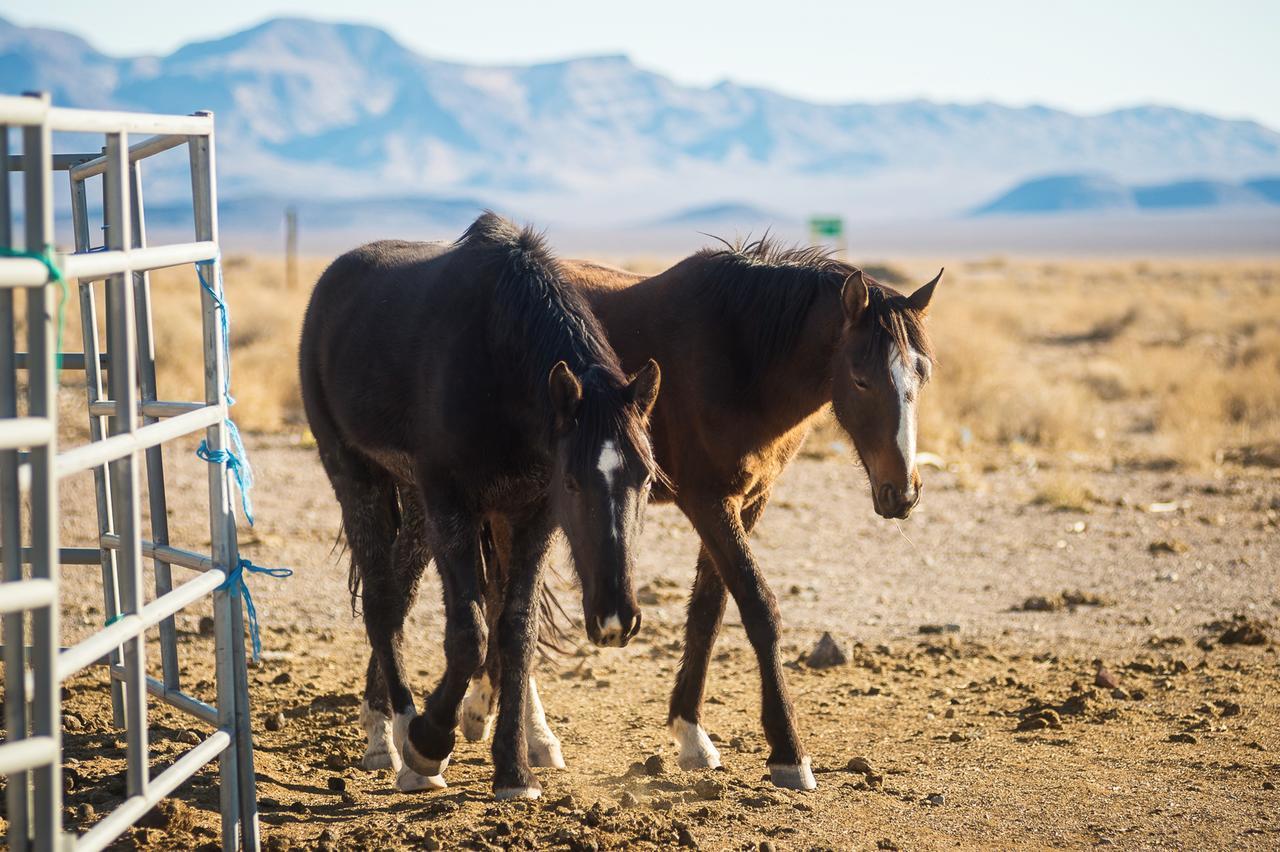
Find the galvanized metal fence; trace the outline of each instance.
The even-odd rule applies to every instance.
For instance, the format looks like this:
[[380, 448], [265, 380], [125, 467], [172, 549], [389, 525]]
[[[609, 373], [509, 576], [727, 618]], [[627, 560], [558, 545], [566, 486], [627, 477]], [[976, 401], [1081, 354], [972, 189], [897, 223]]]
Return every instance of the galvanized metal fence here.
[[[219, 760], [222, 849], [258, 849], [259, 840], [241, 600], [244, 564], [238, 554], [232, 489], [236, 462], [228, 406], [226, 318], [219, 263], [213, 115], [164, 116], [54, 108], [45, 95], [0, 98], [0, 554], [3, 558], [0, 606], [3, 623], [6, 742], [0, 745], [0, 773], [6, 774], [9, 849], [102, 849], [203, 766]], [[79, 838], [63, 832], [60, 687], [69, 677], [95, 662], [108, 666], [114, 722], [126, 730], [126, 799]], [[203, 318], [204, 401], [162, 401], [157, 394], [149, 270], [196, 263]], [[162, 446], [165, 441], [203, 432], [202, 456], [208, 463], [210, 555], [170, 546]], [[195, 233], [192, 242], [148, 246], [142, 188], [143, 163], [149, 157], [184, 145], [189, 155]], [[210, 596], [213, 606], [216, 696], [212, 705], [182, 691], [174, 613]], [[100, 566], [107, 625], [71, 647], [60, 648], [58, 595], [61, 566]], [[154, 777], [149, 768], [147, 695], [211, 724], [214, 732]], [[90, 470], [95, 480], [99, 536], [90, 546], [59, 547], [58, 480]], [[58, 446], [57, 397], [59, 368], [84, 372], [90, 430], [90, 443], [61, 451]], [[69, 174], [74, 228], [74, 253], [54, 250], [53, 178], [59, 170]], [[61, 296], [72, 279], [78, 281], [84, 352], [58, 353]], [[91, 246], [86, 181], [100, 175], [103, 183], [103, 246]], [[104, 135], [101, 152], [54, 154], [53, 132]], [[10, 172], [22, 173], [23, 249], [14, 247]], [[27, 289], [26, 352], [17, 351], [14, 290]], [[147, 675], [145, 633], [158, 629], [162, 677]], [[105, 282], [106, 348], [98, 338], [96, 283]], [[141, 477], [146, 473], [151, 538], [143, 538]], [[144, 587], [144, 558], [152, 560], [155, 591], [148, 602]], [[22, 153], [11, 152], [11, 127], [20, 131]], [[175, 586], [174, 569], [195, 571], [195, 576]], [[25, 406], [20, 405], [19, 371], [26, 371]]]

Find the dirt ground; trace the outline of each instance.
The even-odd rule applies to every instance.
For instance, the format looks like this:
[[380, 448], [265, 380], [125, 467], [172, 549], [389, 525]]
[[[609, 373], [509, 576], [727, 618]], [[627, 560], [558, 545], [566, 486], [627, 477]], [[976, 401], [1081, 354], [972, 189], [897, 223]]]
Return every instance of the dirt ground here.
[[[402, 795], [388, 773], [356, 769], [364, 744], [356, 716], [367, 651], [361, 624], [348, 609], [344, 560], [331, 552], [339, 514], [313, 451], [284, 435], [249, 439], [258, 478], [255, 529], [244, 536], [244, 550], [256, 563], [294, 567], [292, 579], [252, 578], [266, 656], [251, 672], [262, 831], [266, 849], [528, 848], [889, 849], [1122, 845], [1126, 847], [1276, 848], [1280, 841], [1280, 666], [1276, 642], [1280, 608], [1280, 478], [1265, 472], [1212, 476], [1127, 471], [1091, 473], [1088, 511], [1064, 512], [1037, 500], [1041, 482], [1057, 474], [1033, 466], [987, 473], [927, 469], [925, 498], [911, 521], [897, 524], [874, 517], [862, 472], [842, 448], [801, 456], [783, 478], [755, 538], [755, 549], [781, 601], [789, 682], [820, 787], [811, 794], [778, 790], [768, 785], [755, 662], [732, 607], [712, 668], [704, 723], [723, 754], [723, 771], [681, 772], [664, 729], [666, 699], [679, 660], [684, 590], [690, 585], [697, 540], [672, 507], [650, 508], [638, 570], [646, 626], [626, 650], [583, 646], [576, 654], [536, 670], [551, 725], [563, 741], [567, 770], [539, 770], [545, 793], [540, 802], [493, 803], [488, 745], [459, 742], [444, 791]], [[69, 781], [67, 826], [86, 827], [121, 800], [124, 738], [112, 728], [101, 668], [70, 682], [65, 710]], [[214, 848], [217, 823], [216, 769], [208, 767], [120, 844], [160, 849]], [[182, 445], [166, 448], [173, 495], [193, 497], [171, 520], [175, 543], [205, 548], [203, 467]], [[412, 617], [407, 657], [419, 692], [441, 672], [439, 585], [431, 578]], [[185, 686], [211, 699], [212, 639], [201, 633], [198, 606], [179, 616]], [[178, 757], [201, 726], [152, 702], [152, 748], [157, 769]], [[73, 642], [102, 619], [96, 570], [82, 582], [66, 583], [64, 641]], [[80, 476], [66, 484], [64, 544], [83, 543], [92, 528], [90, 479]], [[809, 667], [805, 654], [827, 630], [848, 653], [849, 663], [825, 670]], [[1098, 659], [1119, 686], [1096, 685]]]

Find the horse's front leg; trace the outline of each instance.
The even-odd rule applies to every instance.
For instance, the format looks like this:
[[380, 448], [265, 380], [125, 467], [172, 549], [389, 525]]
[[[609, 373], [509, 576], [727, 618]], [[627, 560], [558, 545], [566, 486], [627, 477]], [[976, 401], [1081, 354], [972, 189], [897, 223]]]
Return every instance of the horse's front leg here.
[[[727, 597], [726, 589], [705, 545], [699, 551], [694, 586], [690, 596], [685, 632], [685, 646], [680, 668], [670, 701], [668, 727], [678, 749], [677, 760], [679, 766], [685, 770], [715, 768], [721, 765], [719, 753], [701, 724], [701, 716], [709, 662], [721, 625]], [[743, 530], [749, 535], [761, 515], [768, 498], [767, 491], [741, 512]]]
[[536, 798], [541, 794], [541, 786], [529, 766], [528, 754], [526, 702], [528, 697], [529, 672], [537, 635], [539, 614], [537, 604], [544, 566], [554, 527], [546, 507], [541, 508], [511, 527], [511, 559], [507, 567], [507, 584], [502, 612], [498, 621], [498, 646], [500, 661], [498, 677], [498, 715], [492, 751], [495, 766], [494, 791], [497, 799]]
[[682, 495], [681, 505], [701, 537], [725, 585], [737, 604], [744, 627], [757, 657], [762, 684], [762, 723], [770, 749], [768, 763], [772, 783], [779, 787], [808, 790], [817, 787], [810, 764], [796, 730], [793, 708], [784, 680], [779, 648], [781, 625], [776, 599], [766, 582], [748, 546], [746, 529], [736, 501], [719, 497], [700, 498], [696, 495]]
[[486, 639], [479, 576], [478, 525], [467, 515], [446, 513], [428, 504], [427, 513], [432, 522], [432, 547], [442, 581], [446, 620], [444, 640], [446, 667], [442, 678], [426, 700], [423, 714], [418, 716], [411, 702], [407, 707], [396, 707], [393, 729], [396, 744], [406, 764], [416, 772], [429, 776], [439, 775], [447, 766], [453, 749], [460, 705], [470, 679], [482, 664]]

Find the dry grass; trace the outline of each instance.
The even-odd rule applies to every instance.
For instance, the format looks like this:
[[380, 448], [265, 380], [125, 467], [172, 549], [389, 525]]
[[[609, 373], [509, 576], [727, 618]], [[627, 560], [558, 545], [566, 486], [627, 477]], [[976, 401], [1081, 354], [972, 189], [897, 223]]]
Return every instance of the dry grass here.
[[[987, 465], [1032, 460], [1096, 468], [1118, 465], [1207, 467], [1227, 461], [1270, 456], [1251, 451], [1280, 437], [1280, 263], [1261, 261], [1074, 261], [1053, 263], [995, 260], [949, 266], [930, 320], [940, 359], [935, 380], [924, 393], [920, 417], [921, 448], [939, 453], [949, 461]], [[235, 417], [247, 431], [303, 430], [296, 374], [296, 344], [310, 285], [325, 267], [325, 258], [303, 262], [300, 289], [285, 289], [282, 261], [268, 258], [232, 258], [226, 263], [225, 282], [232, 310]], [[191, 268], [155, 272], [152, 279], [162, 399], [202, 398], [198, 285]], [[811, 447], [827, 448], [847, 440], [830, 420], [820, 424]], [[73, 292], [67, 315], [65, 350], [79, 350], [79, 321]], [[905, 279], [923, 281], [937, 268], [921, 263], [888, 268]], [[663, 268], [660, 260], [650, 259], [625, 264], [648, 272]]]
[[1199, 468], [1220, 462], [1224, 455], [1280, 434], [1280, 264], [1238, 261], [1134, 263], [1120, 261], [961, 267], [939, 294], [931, 324], [937, 339], [940, 363], [935, 383], [926, 391], [921, 412], [922, 444], [943, 453], [1004, 453], [1011, 447], [1098, 464], [1173, 464]]
[[1060, 511], [1077, 512], [1089, 512], [1099, 499], [1090, 485], [1076, 474], [1057, 472], [1042, 479], [1032, 502]]

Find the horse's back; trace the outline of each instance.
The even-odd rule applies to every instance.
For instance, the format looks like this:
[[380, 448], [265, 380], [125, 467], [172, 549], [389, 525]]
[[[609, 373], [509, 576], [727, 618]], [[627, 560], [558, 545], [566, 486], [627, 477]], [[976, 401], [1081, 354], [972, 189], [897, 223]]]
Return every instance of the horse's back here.
[[304, 321], [299, 352], [303, 399], [314, 432], [318, 421], [348, 444], [368, 447], [401, 445], [422, 415], [424, 403], [440, 395], [451, 362], [466, 357], [467, 333], [482, 309], [476, 293], [465, 292], [468, 281], [464, 275], [451, 274], [448, 268], [450, 244], [385, 240], [364, 245], [337, 258], [316, 283]]

